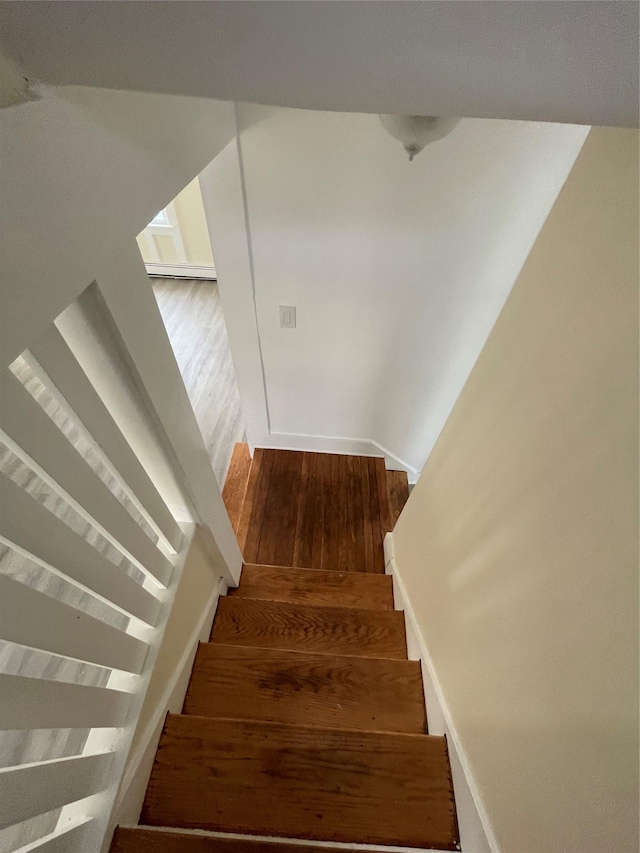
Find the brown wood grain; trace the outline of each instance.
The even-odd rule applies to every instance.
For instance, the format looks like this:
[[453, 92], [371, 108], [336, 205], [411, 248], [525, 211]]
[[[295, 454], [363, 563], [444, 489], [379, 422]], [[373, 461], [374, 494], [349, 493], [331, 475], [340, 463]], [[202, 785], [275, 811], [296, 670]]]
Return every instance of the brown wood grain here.
[[147, 824], [307, 839], [407, 846], [453, 850], [458, 846], [458, 834], [445, 737], [326, 729], [170, 714], [164, 726], [140, 820]]
[[248, 527], [244, 552], [244, 558], [246, 562], [257, 562], [259, 549], [263, 527], [263, 521], [266, 509], [271, 475], [275, 456], [269, 451], [256, 449], [254, 453], [254, 462], [252, 466], [253, 475], [253, 467], [256, 463], [256, 458], [260, 452], [260, 462], [255, 484], [255, 490], [253, 496], [250, 521]]
[[252, 461], [247, 443], [235, 443], [222, 495], [234, 532], [238, 533], [238, 529], [249, 478]]
[[383, 536], [392, 528], [384, 460], [380, 458], [274, 450], [255, 450], [238, 535], [246, 562], [354, 572], [384, 573]]
[[237, 718], [329, 727], [412, 733], [426, 733], [426, 718], [420, 664], [414, 661], [363, 658], [252, 648], [204, 642], [199, 646], [183, 708], [184, 713], [206, 716]]
[[323, 569], [324, 557], [324, 545], [325, 513], [323, 483], [324, 466], [321, 454], [309, 454], [314, 459], [314, 467], [310, 466], [310, 472], [313, 472], [313, 491], [310, 487], [309, 496], [309, 501], [312, 502], [313, 526], [310, 567], [316, 569]]
[[392, 577], [388, 575], [369, 575], [352, 572], [334, 572], [322, 570], [298, 569], [287, 567], [263, 566], [247, 564], [243, 567], [238, 588], [228, 593], [235, 598], [250, 598], [316, 605], [335, 606], [377, 610], [394, 610]]
[[322, 652], [369, 657], [382, 657], [403, 659], [407, 657], [404, 617], [403, 612], [362, 610], [340, 607], [322, 607], [229, 597], [222, 597], [219, 601], [211, 635], [211, 641], [238, 645]]
[[314, 507], [313, 491], [315, 484], [315, 470], [316, 462], [314, 454], [304, 452], [302, 456], [302, 461], [298, 499], [297, 515], [292, 565], [304, 568], [310, 568], [312, 559], [313, 533], [314, 517], [313, 513]]
[[327, 454], [325, 459], [324, 476], [324, 540], [322, 569], [338, 570], [339, 564], [338, 546], [340, 510], [338, 485], [339, 481], [339, 457], [335, 454]]
[[371, 457], [368, 460], [370, 512], [373, 546], [373, 571], [384, 571], [384, 560], [383, 539], [377, 483], [376, 462], [375, 458]]
[[[200, 835], [177, 831], [154, 829], [142, 827], [118, 827], [115, 833], [110, 853], [335, 853], [335, 848], [329, 848], [318, 845], [291, 844], [284, 842], [253, 840], [237, 838]], [[355, 849], [342, 848], [342, 853], [358, 853]]]
[[260, 541], [256, 559], [251, 562], [275, 565], [292, 565], [295, 547], [295, 539], [303, 457], [303, 453], [294, 451], [271, 451], [269, 455], [273, 460], [270, 475], [269, 486], [265, 504]]
[[359, 457], [361, 497], [363, 516], [363, 534], [364, 556], [364, 571], [368, 573], [372, 573], [376, 571], [376, 566], [374, 556], [374, 543], [372, 529], [372, 520], [370, 508], [370, 492], [368, 460], [364, 457]]
[[352, 478], [351, 487], [354, 510], [356, 549], [356, 559], [359, 572], [366, 573], [367, 569], [366, 560], [365, 537], [365, 505], [362, 492], [362, 480], [363, 476], [362, 467], [362, 459], [358, 457], [351, 457], [352, 461]]
[[374, 462], [376, 474], [376, 481], [378, 497], [380, 517], [381, 533], [383, 541], [386, 533], [391, 532], [392, 528], [389, 504], [389, 495], [387, 485], [386, 469], [384, 459], [380, 457], [374, 457]]
[[[337, 542], [337, 562], [335, 568], [339, 571], [346, 571], [350, 570], [349, 558], [350, 554], [349, 547], [349, 542], [352, 532], [349, 526], [348, 503], [348, 490], [347, 455], [337, 455], [337, 480], [335, 484], [338, 511], [337, 516], [337, 527], [334, 534]], [[356, 570], [354, 565], [351, 570]]]
[[386, 474], [387, 478], [387, 487], [389, 496], [390, 514], [391, 515], [390, 522], [393, 529], [409, 496], [408, 474], [404, 471], [387, 470]]
[[250, 470], [243, 504], [238, 524], [237, 537], [240, 549], [247, 560], [246, 548], [249, 529], [253, 527], [253, 515], [257, 486], [260, 479], [260, 473], [262, 465], [263, 453], [263, 449], [255, 449]]

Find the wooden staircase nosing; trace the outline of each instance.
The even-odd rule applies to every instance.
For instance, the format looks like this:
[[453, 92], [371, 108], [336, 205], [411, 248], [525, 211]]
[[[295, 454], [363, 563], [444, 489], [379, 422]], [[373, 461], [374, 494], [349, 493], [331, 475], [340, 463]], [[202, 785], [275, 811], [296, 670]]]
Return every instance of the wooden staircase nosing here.
[[244, 564], [238, 587], [229, 591], [229, 595], [238, 598], [251, 598], [301, 604], [335, 606], [364, 609], [393, 611], [394, 607], [392, 578], [388, 575], [378, 575], [349, 572], [339, 572], [301, 568], [279, 567]]
[[161, 737], [140, 820], [145, 824], [270, 836], [452, 850], [458, 849], [459, 841], [446, 741], [443, 736], [418, 735], [327, 729], [262, 722], [169, 714]]
[[[336, 853], [336, 849], [316, 844], [296, 844], [278, 841], [251, 840], [226, 836], [200, 835], [173, 830], [166, 830], [143, 827], [117, 827], [110, 853], [331, 853]], [[339, 853], [363, 853], [355, 848], [349, 849], [342, 846]]]
[[420, 663], [416, 661], [347, 657], [298, 651], [285, 651], [207, 643], [201, 643], [198, 649], [183, 708], [185, 714], [332, 727], [419, 734], [427, 732], [427, 724]]
[[210, 638], [212, 642], [265, 648], [298, 650], [303, 648], [309, 651], [366, 657], [408, 659], [403, 611], [375, 611], [336, 607], [297, 605], [274, 601], [236, 598], [226, 596], [219, 600]]

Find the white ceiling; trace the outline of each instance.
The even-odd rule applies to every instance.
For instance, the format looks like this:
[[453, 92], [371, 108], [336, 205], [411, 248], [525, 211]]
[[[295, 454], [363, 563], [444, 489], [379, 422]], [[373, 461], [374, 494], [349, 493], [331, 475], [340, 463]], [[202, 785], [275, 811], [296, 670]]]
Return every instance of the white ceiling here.
[[537, 120], [636, 127], [638, 120], [638, 4], [634, 2], [529, 2], [525, 0], [502, 2], [403, 2], [372, 2], [361, 0], [293, 2], [166, 2], [0, 2], [0, 46], [42, 82], [197, 95], [255, 103], [340, 111], [431, 114]]

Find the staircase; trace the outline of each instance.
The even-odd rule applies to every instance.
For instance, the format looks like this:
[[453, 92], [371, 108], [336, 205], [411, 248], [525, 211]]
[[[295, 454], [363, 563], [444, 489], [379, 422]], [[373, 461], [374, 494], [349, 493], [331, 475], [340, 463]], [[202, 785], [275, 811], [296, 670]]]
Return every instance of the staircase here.
[[[319, 541], [315, 554], [323, 569], [246, 562], [237, 589], [220, 599], [209, 642], [199, 645], [182, 713], [167, 715], [138, 827], [117, 828], [110, 853], [306, 853], [323, 850], [322, 843], [385, 845], [445, 850], [460, 850], [446, 739], [428, 734], [419, 661], [408, 661], [403, 613], [394, 610], [392, 583], [375, 548], [377, 537], [396, 515], [386, 480], [384, 493], [377, 478], [381, 462], [360, 457], [337, 457], [281, 451], [256, 451], [253, 463], [237, 465], [244, 450], [239, 446], [224, 494], [247, 560], [247, 540], [255, 553], [273, 549], [291, 560]], [[330, 569], [327, 554], [357, 554], [361, 571]], [[395, 508], [404, 494], [395, 473]], [[347, 519], [340, 536], [333, 519]], [[239, 469], [244, 480], [233, 483]]]

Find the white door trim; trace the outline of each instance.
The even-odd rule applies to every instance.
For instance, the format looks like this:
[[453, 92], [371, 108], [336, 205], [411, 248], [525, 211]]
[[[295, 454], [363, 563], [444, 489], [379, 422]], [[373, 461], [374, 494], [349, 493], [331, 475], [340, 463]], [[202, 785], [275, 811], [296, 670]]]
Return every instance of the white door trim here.
[[160, 276], [175, 277], [193, 279], [202, 279], [217, 280], [216, 270], [214, 266], [203, 266], [186, 264], [145, 263], [147, 273], [152, 276]]

